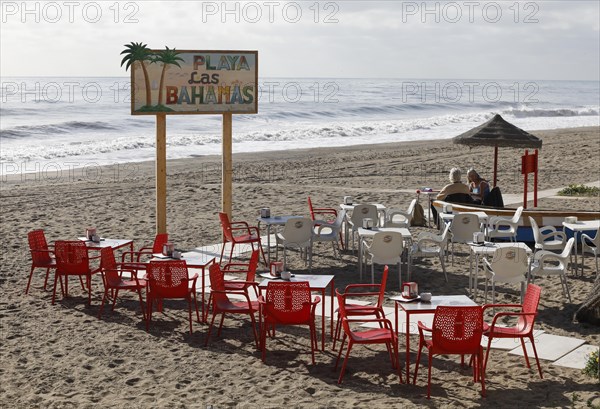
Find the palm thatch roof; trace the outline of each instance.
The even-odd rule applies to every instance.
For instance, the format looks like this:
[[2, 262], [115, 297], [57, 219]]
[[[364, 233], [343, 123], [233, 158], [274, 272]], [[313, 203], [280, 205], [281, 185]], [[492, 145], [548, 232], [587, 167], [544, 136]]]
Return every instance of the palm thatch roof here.
[[471, 146], [491, 146], [502, 147], [525, 148], [542, 148], [542, 140], [535, 136], [513, 125], [506, 121], [497, 113], [493, 118], [481, 125], [453, 138], [453, 143]]

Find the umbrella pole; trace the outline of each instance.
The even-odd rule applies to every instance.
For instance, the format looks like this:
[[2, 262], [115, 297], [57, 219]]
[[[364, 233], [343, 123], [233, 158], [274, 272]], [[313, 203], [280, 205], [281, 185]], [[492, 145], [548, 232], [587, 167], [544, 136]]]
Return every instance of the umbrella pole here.
[[494, 162], [493, 183], [493, 187], [496, 187], [497, 183], [497, 170], [498, 152], [498, 146], [496, 145], [494, 149]]
[[232, 217], [232, 112], [225, 112], [223, 115], [223, 129], [222, 152], [222, 212], [227, 213], [230, 218]]

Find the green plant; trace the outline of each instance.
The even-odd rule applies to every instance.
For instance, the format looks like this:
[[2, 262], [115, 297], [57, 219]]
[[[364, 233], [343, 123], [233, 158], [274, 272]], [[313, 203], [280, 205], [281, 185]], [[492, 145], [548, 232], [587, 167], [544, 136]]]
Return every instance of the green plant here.
[[585, 374], [594, 378], [600, 382], [600, 373], [599, 360], [600, 348], [590, 353], [586, 365], [583, 370]]
[[572, 184], [567, 187], [562, 189], [558, 193], [558, 195], [563, 196], [594, 196], [600, 194], [600, 188], [591, 186], [586, 186], [582, 184]]

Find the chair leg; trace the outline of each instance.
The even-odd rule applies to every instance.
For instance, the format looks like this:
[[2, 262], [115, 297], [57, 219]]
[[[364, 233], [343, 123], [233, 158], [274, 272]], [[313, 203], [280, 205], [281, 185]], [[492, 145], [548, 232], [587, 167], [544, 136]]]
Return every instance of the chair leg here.
[[108, 294], [108, 288], [105, 288], [104, 294], [102, 299], [98, 314], [98, 319], [102, 319], [101, 318], [102, 313], [106, 298], [107, 298]]
[[445, 278], [446, 282], [448, 282], [448, 279], [445, 264], [444, 259], [443, 248], [440, 247], [440, 250], [439, 257], [442, 268]]
[[541, 379], [543, 379], [543, 376], [537, 353], [534, 338], [532, 333], [529, 338], [533, 349], [539, 374]]
[[264, 363], [266, 359], [266, 343], [267, 323], [263, 321], [263, 326], [261, 329], [261, 339], [260, 343], [261, 349], [261, 358], [263, 362]]
[[225, 314], [224, 311], [221, 315], [221, 318], [217, 334], [218, 337], [220, 337], [222, 332], [222, 329], [224, 321]]
[[259, 349], [259, 339], [256, 328], [256, 322], [253, 311], [248, 315], [250, 315], [252, 326], [254, 338], [257, 349]]
[[26, 288], [25, 294], [28, 294], [28, 292], [30, 285], [32, 277], [35, 268], [32, 264], [29, 277], [28, 282]]
[[207, 346], [209, 341], [211, 332], [216, 316], [216, 312], [213, 308], [213, 313], [212, 318], [210, 322], [206, 337], [205, 344], [205, 346]]
[[220, 266], [222, 263], [222, 262], [225, 246], [227, 242], [225, 240], [222, 247], [219, 263]]
[[147, 296], [146, 307], [146, 331], [150, 331], [149, 330], [152, 314], [152, 306], [153, 302], [152, 298]]
[[114, 311], [114, 309], [118, 295], [119, 290], [117, 289], [115, 289], [115, 292], [112, 305], [111, 311]]
[[566, 275], [567, 274], [561, 274], [561, 278], [564, 283], [564, 286], [566, 290], [566, 294], [568, 299], [570, 303], [572, 302], [569, 289], [568, 286]]
[[431, 382], [431, 378], [432, 360], [432, 355], [431, 351], [428, 351], [428, 364], [429, 362], [428, 369], [428, 380], [427, 395], [427, 399], [430, 399]]
[[46, 268], [46, 273], [45, 277], [43, 290], [46, 291], [47, 289], [47, 284], [49, 276], [50, 268]]
[[341, 320], [340, 315], [338, 310], [337, 320], [336, 321], [336, 325], [334, 333], [332, 350], [335, 350], [336, 343], [339, 338], [341, 330]]
[[234, 248], [235, 246], [235, 242], [231, 242], [231, 248], [229, 258], [229, 262], [231, 262], [233, 255]]
[[[55, 301], [56, 291], [56, 287], [57, 281], [59, 277], [58, 271], [55, 275], [54, 282], [53, 291], [52, 300], [51, 304], [54, 305]], [[61, 287], [62, 285], [62, 280], [61, 282]]]
[[188, 297], [188, 310], [190, 329], [190, 335], [193, 335], [192, 312], [192, 301], [190, 297]]
[[139, 299], [141, 311], [142, 315], [143, 315], [143, 319], [146, 320], [146, 315], [144, 307], [143, 299], [141, 293], [141, 289], [139, 288], [138, 287], [137, 291]]
[[[416, 379], [418, 372], [422, 352], [423, 344], [420, 342], [417, 356], [415, 370], [413, 378], [413, 385], [417, 384], [416, 383]], [[407, 380], [409, 375], [410, 374], [407, 374]]]
[[529, 369], [531, 368], [530, 365], [527, 352], [526, 349], [525, 343], [523, 338], [520, 338], [521, 343], [524, 354], [524, 357], [526, 361], [527, 368]]
[[341, 372], [338, 380], [338, 384], [341, 384], [342, 382], [343, 376], [345, 372], [350, 353], [353, 343], [353, 342], [350, 338], [349, 340], [348, 347], [346, 355], [344, 361], [342, 365]]
[[491, 348], [492, 336], [488, 336], [488, 342], [485, 357], [485, 359], [483, 363], [482, 371], [484, 372], [486, 371], [489, 354]]
[[[265, 266], [268, 266], [264, 252], [262, 244], [263, 243], [259, 240], [258, 242], [258, 246], [260, 250], [263, 260]], [[270, 249], [269, 250], [270, 252]]]
[[315, 343], [316, 331], [314, 323], [314, 321], [310, 321], [312, 322], [309, 325], [310, 329], [311, 345], [311, 354], [312, 364], [315, 365]]
[[337, 371], [338, 366], [341, 355], [343, 351], [346, 340], [346, 334], [344, 333], [340, 346], [340, 349], [338, 353], [335, 365], [334, 370]]

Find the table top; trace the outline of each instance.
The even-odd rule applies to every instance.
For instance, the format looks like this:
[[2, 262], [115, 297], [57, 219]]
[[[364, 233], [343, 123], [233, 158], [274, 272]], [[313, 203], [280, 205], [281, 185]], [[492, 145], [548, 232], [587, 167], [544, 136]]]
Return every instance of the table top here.
[[87, 247], [93, 249], [100, 249], [109, 247], [116, 248], [122, 247], [133, 243], [134, 240], [101, 238], [101, 242], [94, 242], [89, 240], [85, 237], [78, 237], [77, 239], [85, 242]]
[[285, 224], [289, 219], [306, 217], [305, 216], [291, 215], [285, 215], [281, 216], [272, 216], [268, 218], [266, 218], [258, 217], [257, 220], [261, 223], [268, 225], [285, 225]]
[[[195, 251], [183, 252], [181, 260], [186, 261], [186, 265], [191, 266], [205, 267], [210, 264], [215, 260], [215, 256], [208, 254], [202, 253]], [[158, 261], [175, 260], [174, 258], [161, 256], [162, 257], [153, 257], [150, 261]]]
[[[350, 205], [344, 204], [340, 204], [340, 208], [347, 211], [349, 210], [353, 210], [355, 206], [362, 204], [363, 203], [354, 203]], [[386, 206], [382, 204], [374, 203], [365, 203], [368, 204], [372, 204], [376, 206], [378, 211], [386, 210]]]
[[[335, 276], [333, 275], [312, 275], [296, 274], [292, 277], [289, 282], [293, 282], [308, 281], [311, 288], [316, 289], [324, 289], [331, 283]], [[288, 282], [279, 278], [272, 278], [274, 279], [267, 278], [260, 282], [259, 285], [260, 288], [266, 288], [271, 281], [279, 282], [283, 281]]]
[[416, 312], [429, 313], [434, 312], [438, 306], [475, 306], [479, 305], [476, 303], [466, 295], [434, 295], [430, 302], [412, 301], [414, 302], [404, 302], [400, 301], [401, 296], [396, 296], [389, 298], [395, 301], [404, 311], [411, 312]]
[[[488, 220], [488, 216], [485, 212], [481, 211], [476, 211], [478, 212], [465, 212], [467, 213], [474, 214], [478, 216], [480, 222], [484, 222]], [[446, 221], [450, 221], [453, 220], [455, 215], [460, 213], [447, 213], [440, 212], [439, 215], [442, 219]]]
[[374, 227], [371, 229], [365, 229], [361, 227], [357, 230], [360, 237], [369, 237], [374, 235], [379, 232], [397, 232], [401, 234], [404, 238], [408, 239], [412, 238], [411, 233], [408, 228], [386, 227]]
[[592, 230], [600, 228], [600, 220], [592, 220], [588, 221], [579, 221], [575, 223], [571, 223], [561, 222], [564, 227], [573, 231], [577, 231]]
[[531, 254], [533, 252], [528, 245], [522, 242], [513, 243], [507, 242], [486, 242], [482, 245], [471, 242], [466, 243], [469, 245], [473, 254], [489, 254], [493, 253], [496, 249], [503, 248], [509, 248], [514, 247], [521, 248], [526, 250], [527, 254]]

